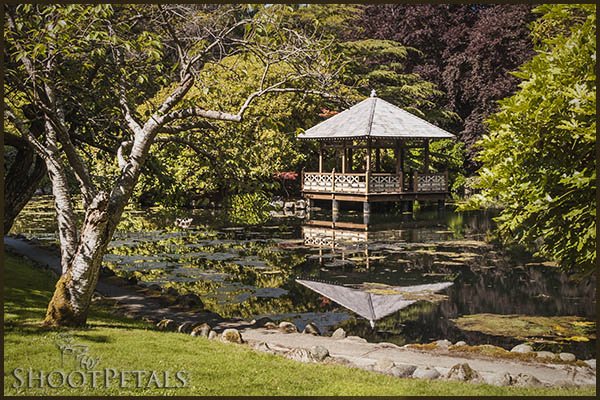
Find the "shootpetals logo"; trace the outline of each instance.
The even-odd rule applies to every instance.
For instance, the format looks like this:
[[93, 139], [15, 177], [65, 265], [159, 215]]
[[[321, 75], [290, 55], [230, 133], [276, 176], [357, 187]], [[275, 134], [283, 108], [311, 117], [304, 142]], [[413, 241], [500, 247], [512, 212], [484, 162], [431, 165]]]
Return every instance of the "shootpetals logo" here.
[[14, 389], [33, 388], [60, 388], [64, 387], [77, 388], [87, 387], [96, 388], [108, 388], [112, 387], [125, 388], [183, 388], [188, 386], [188, 375], [186, 371], [128, 370], [116, 368], [101, 368], [99, 364], [101, 359], [90, 353], [88, 346], [76, 343], [73, 337], [67, 334], [58, 334], [54, 339], [59, 355], [60, 368], [49, 370], [31, 368], [15, 368], [11, 373], [14, 380], [12, 385]]

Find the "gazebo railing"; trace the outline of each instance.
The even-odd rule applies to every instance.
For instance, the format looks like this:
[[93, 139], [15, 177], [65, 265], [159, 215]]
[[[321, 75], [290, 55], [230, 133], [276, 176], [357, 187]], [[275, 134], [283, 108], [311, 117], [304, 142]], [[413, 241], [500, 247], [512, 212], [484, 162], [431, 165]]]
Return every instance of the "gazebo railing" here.
[[441, 173], [419, 173], [415, 172], [414, 177], [414, 192], [448, 192], [448, 171]]
[[[412, 180], [412, 184], [406, 186], [403, 178], [403, 174], [383, 173], [337, 173], [333, 171], [324, 173], [314, 172], [304, 172], [302, 176], [302, 190], [306, 192], [333, 193], [358, 194], [384, 194], [414, 192], [425, 193], [429, 192], [434, 193], [443, 193], [448, 191], [448, 176], [447, 172], [441, 173], [419, 173], [415, 172]], [[367, 176], [369, 177], [367, 186]]]

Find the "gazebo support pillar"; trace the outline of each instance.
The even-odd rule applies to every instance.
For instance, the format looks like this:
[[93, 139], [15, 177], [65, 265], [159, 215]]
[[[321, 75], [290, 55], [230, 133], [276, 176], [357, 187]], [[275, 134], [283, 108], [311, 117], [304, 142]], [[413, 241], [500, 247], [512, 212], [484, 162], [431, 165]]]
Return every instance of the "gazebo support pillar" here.
[[319, 147], [319, 173], [322, 173], [323, 171], [323, 144], [324, 143], [320, 142]]
[[428, 173], [429, 171], [429, 140], [425, 140], [424, 153], [424, 173]]

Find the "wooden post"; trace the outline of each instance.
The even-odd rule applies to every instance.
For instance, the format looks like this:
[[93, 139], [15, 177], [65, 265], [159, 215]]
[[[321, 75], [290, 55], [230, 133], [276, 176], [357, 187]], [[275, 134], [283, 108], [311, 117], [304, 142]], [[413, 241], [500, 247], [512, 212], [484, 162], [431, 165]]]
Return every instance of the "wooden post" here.
[[419, 172], [415, 171], [413, 177], [413, 182], [414, 192], [418, 192], [418, 173]]
[[352, 167], [353, 161], [353, 148], [351, 147], [347, 149], [348, 153], [347, 171], [351, 173], [353, 170], [353, 165]]
[[400, 146], [400, 142], [397, 140], [395, 143], [395, 151], [396, 171], [397, 176], [401, 173], [402, 169], [402, 164]]
[[331, 190], [333, 194], [335, 191], [335, 168], [333, 168], [331, 174]]
[[429, 171], [429, 140], [425, 140], [424, 155], [424, 173], [428, 173]]
[[303, 167], [301, 171], [301, 178], [300, 183], [301, 181], [301, 191], [305, 190], [304, 189], [304, 176], [305, 168]]
[[319, 173], [322, 173], [323, 171], [323, 142], [320, 142], [319, 145]]
[[380, 152], [381, 148], [380, 147], [376, 147], [376, 154], [375, 152], [376, 158], [376, 162], [375, 171], [377, 172], [381, 172], [380, 163]]
[[370, 193], [369, 192], [370, 177], [371, 171], [371, 138], [367, 138], [366, 167], [365, 171], [366, 180], [366, 184], [365, 182], [366, 190], [366, 194]]
[[343, 152], [342, 155], [341, 164], [342, 174], [345, 174], [346, 172], [346, 146], [344, 144], [343, 148]]

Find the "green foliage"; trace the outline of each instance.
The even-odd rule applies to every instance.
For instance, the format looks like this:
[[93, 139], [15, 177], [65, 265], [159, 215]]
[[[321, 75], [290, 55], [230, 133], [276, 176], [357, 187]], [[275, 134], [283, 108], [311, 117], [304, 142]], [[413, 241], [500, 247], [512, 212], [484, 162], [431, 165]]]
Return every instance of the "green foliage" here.
[[264, 192], [256, 192], [254, 193], [247, 193], [235, 195], [229, 199], [228, 210], [228, 216], [230, 221], [237, 224], [248, 225], [258, 225], [266, 222], [269, 218], [269, 212], [271, 208], [269, 202], [269, 198]]
[[480, 142], [482, 167], [478, 185], [483, 191], [472, 199], [470, 205], [490, 205], [496, 203], [505, 208], [497, 220], [501, 237], [507, 241], [516, 241], [543, 256], [556, 260], [566, 271], [593, 272], [596, 259], [596, 162], [594, 152], [596, 129], [596, 86], [595, 82], [596, 38], [595, 5], [543, 5], [536, 10], [545, 14], [534, 24], [533, 30], [537, 45], [537, 55], [529, 62], [523, 65], [515, 75], [523, 80], [518, 93], [500, 102], [501, 110], [489, 119], [490, 134]]

